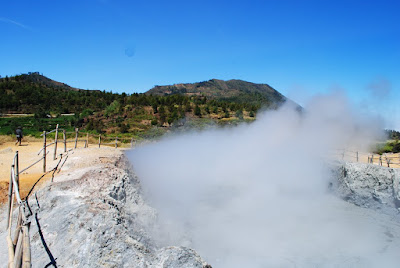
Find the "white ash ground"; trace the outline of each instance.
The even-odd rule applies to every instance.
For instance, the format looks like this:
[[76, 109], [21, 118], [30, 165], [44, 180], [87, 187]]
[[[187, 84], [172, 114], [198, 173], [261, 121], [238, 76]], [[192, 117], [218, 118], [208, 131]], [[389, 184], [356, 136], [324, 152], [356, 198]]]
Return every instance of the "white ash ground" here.
[[[59, 267], [206, 267], [206, 261], [217, 267], [398, 267], [398, 253], [400, 249], [400, 218], [397, 211], [399, 196], [399, 170], [362, 164], [348, 163], [339, 163], [332, 168], [334, 176], [330, 188], [332, 193], [314, 203], [300, 199], [289, 206], [278, 202], [245, 208], [249, 214], [240, 209], [229, 213], [214, 209], [214, 217], [205, 218], [206, 225], [200, 226], [193, 222], [156, 221], [167, 219], [146, 203], [141, 194], [140, 181], [129, 167], [122, 152], [111, 149], [93, 149], [77, 150], [67, 162], [63, 174], [55, 177], [55, 181], [37, 192], [38, 203], [33, 196], [29, 202], [33, 212], [37, 212], [37, 218], [32, 216], [31, 235], [33, 267], [44, 267], [53, 262]], [[0, 224], [0, 241], [4, 246], [0, 247], [0, 260], [6, 263], [8, 257], [5, 236], [5, 213], [3, 208]], [[270, 206], [282, 206], [280, 210], [269, 211], [267, 219], [261, 215]], [[212, 207], [203, 206], [197, 217], [208, 215]], [[252, 209], [260, 213], [258, 220], [249, 218]], [[214, 190], [218, 193], [233, 190], [225, 188]], [[215, 228], [221, 226], [221, 220], [225, 222], [226, 229]], [[266, 231], [258, 233], [249, 232], [253, 229]], [[214, 198], [213, 203], [223, 202]], [[225, 206], [220, 203], [220, 210]], [[37, 231], [39, 223], [41, 232]]]
[[[138, 179], [131, 170], [122, 153], [114, 149], [100, 149], [95, 148], [78, 150], [72, 155], [65, 165], [63, 175], [57, 176], [54, 181], [37, 192], [37, 199], [33, 196], [28, 200], [34, 214], [31, 218], [32, 267], [45, 267], [52, 264], [58, 267], [196, 267], [201, 268], [206, 266], [204, 260], [192, 249], [172, 245], [163, 248], [159, 247], [146, 231], [147, 227], [155, 222], [156, 211], [145, 203], [140, 194], [140, 185]], [[0, 241], [5, 246], [0, 247], [0, 258], [5, 264], [8, 257], [5, 236], [5, 212], [3, 208], [0, 226], [1, 230]]]

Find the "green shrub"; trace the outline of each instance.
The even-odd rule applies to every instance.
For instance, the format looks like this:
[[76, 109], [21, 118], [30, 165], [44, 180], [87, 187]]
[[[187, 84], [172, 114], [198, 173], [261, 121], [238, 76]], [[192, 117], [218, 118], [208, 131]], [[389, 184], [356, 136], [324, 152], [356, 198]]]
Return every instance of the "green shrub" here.
[[393, 149], [392, 147], [392, 152], [395, 153], [400, 153], [400, 143], [396, 142], [398, 143], [394, 144]]

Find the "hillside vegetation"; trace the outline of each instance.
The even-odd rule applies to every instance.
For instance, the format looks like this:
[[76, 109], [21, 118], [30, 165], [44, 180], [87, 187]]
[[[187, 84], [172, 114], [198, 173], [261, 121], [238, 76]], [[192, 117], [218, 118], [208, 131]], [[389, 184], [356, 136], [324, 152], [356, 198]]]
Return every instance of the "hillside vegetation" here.
[[64, 128], [72, 130], [76, 127], [95, 133], [143, 136], [157, 136], [171, 128], [184, 127], [188, 125], [196, 127], [212, 124], [235, 124], [241, 122], [254, 120], [257, 112], [260, 108], [275, 109], [287, 100], [282, 94], [265, 84], [256, 84], [238, 80], [223, 81], [214, 79], [202, 82], [190, 84], [178, 84], [170, 86], [156, 86], [146, 93], [120, 94], [105, 91], [76, 89], [60, 82], [54, 81], [36, 72], [9, 77], [0, 78], [0, 112], [4, 114], [32, 114], [29, 116], [16, 118], [3, 116], [0, 120], [0, 134], [12, 134], [17, 126], [23, 126], [25, 133], [38, 136], [41, 131], [51, 129], [57, 124]]
[[256, 84], [240, 80], [232, 80], [226, 81], [214, 79], [211, 80], [197, 83], [187, 84], [177, 84], [170, 86], [156, 86], [145, 94], [151, 95], [166, 96], [176, 94], [180, 94], [188, 96], [206, 96], [207, 98], [223, 100], [230, 102], [249, 104], [257, 105], [262, 104], [270, 108], [275, 107], [275, 108], [287, 100], [284, 96], [267, 84]]

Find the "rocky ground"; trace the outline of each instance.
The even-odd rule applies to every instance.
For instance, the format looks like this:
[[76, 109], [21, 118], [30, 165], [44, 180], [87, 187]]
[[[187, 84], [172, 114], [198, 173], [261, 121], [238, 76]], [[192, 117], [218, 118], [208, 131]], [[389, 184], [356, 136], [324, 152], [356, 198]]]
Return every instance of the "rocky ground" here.
[[[77, 150], [72, 153], [63, 168], [63, 173], [55, 178], [53, 183], [49, 182], [34, 195], [29, 198], [29, 204], [33, 212], [31, 219], [31, 238], [33, 267], [184, 267], [207, 267], [205, 261], [192, 249], [172, 245], [168, 247], [159, 248], [145, 230], [145, 226], [152, 225], [157, 213], [144, 202], [140, 193], [140, 185], [122, 151], [111, 149], [90, 148]], [[5, 212], [3, 207], [1, 215], [0, 228], [0, 240], [2, 244], [0, 251], [0, 259], [5, 264], [7, 260], [7, 251], [5, 235]]]
[[400, 206], [400, 169], [383, 167], [369, 164], [359, 163], [341, 162], [332, 168], [333, 175], [332, 188], [336, 194], [342, 198], [342, 199], [361, 207], [370, 208], [387, 212], [388, 213], [395, 213], [399, 212]]
[[[142, 196], [140, 182], [133, 171], [123, 152], [112, 148], [90, 148], [71, 151], [62, 172], [56, 176], [53, 183], [48, 181], [33, 195], [29, 198], [29, 204], [33, 213], [31, 220], [32, 267], [186, 267], [210, 267], [198, 253], [192, 249], [176, 245], [160, 247], [147, 231], [156, 224], [157, 211], [148, 205]], [[399, 215], [400, 199], [400, 170], [365, 164], [339, 162], [332, 166], [333, 179], [329, 188], [336, 194], [332, 198], [336, 199], [337, 209], [344, 218], [355, 218], [376, 227], [376, 244], [370, 244], [371, 252], [376, 252], [376, 256], [359, 257], [348, 256], [345, 251], [333, 258], [321, 255], [317, 258], [296, 260], [296, 257], [287, 257], [286, 264], [280, 263], [281, 267], [397, 267], [396, 255], [400, 249], [400, 219]], [[8, 258], [5, 235], [5, 210], [3, 206], [0, 210], [0, 260], [5, 264]], [[219, 267], [218, 263], [212, 263], [215, 267]], [[368, 237], [365, 242], [372, 242]], [[360, 244], [364, 241], [360, 236]]]

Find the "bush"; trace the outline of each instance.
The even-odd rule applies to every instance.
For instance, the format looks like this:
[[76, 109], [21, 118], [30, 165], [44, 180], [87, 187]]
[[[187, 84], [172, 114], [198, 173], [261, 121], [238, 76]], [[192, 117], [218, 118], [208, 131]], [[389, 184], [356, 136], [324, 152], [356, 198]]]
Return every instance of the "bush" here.
[[237, 110], [235, 114], [236, 117], [240, 119], [243, 119], [243, 110]]
[[38, 109], [34, 114], [34, 118], [47, 118], [47, 114], [49, 114], [43, 109]]
[[392, 152], [395, 153], [400, 153], [400, 143], [396, 143], [396, 145], [395, 143], [392, 149]]
[[115, 101], [112, 102], [105, 110], [105, 116], [107, 117], [111, 115], [116, 114], [120, 112], [121, 106], [119, 102], [115, 100]]
[[85, 111], [84, 109], [80, 115], [81, 118], [84, 118], [90, 115], [93, 115], [94, 111], [91, 109], [85, 109]]
[[194, 114], [197, 116], [201, 117], [201, 111], [199, 106], [197, 105], [196, 105], [194, 110]]
[[122, 123], [120, 127], [120, 132], [123, 133], [128, 133], [129, 131], [130, 126], [127, 124]]

